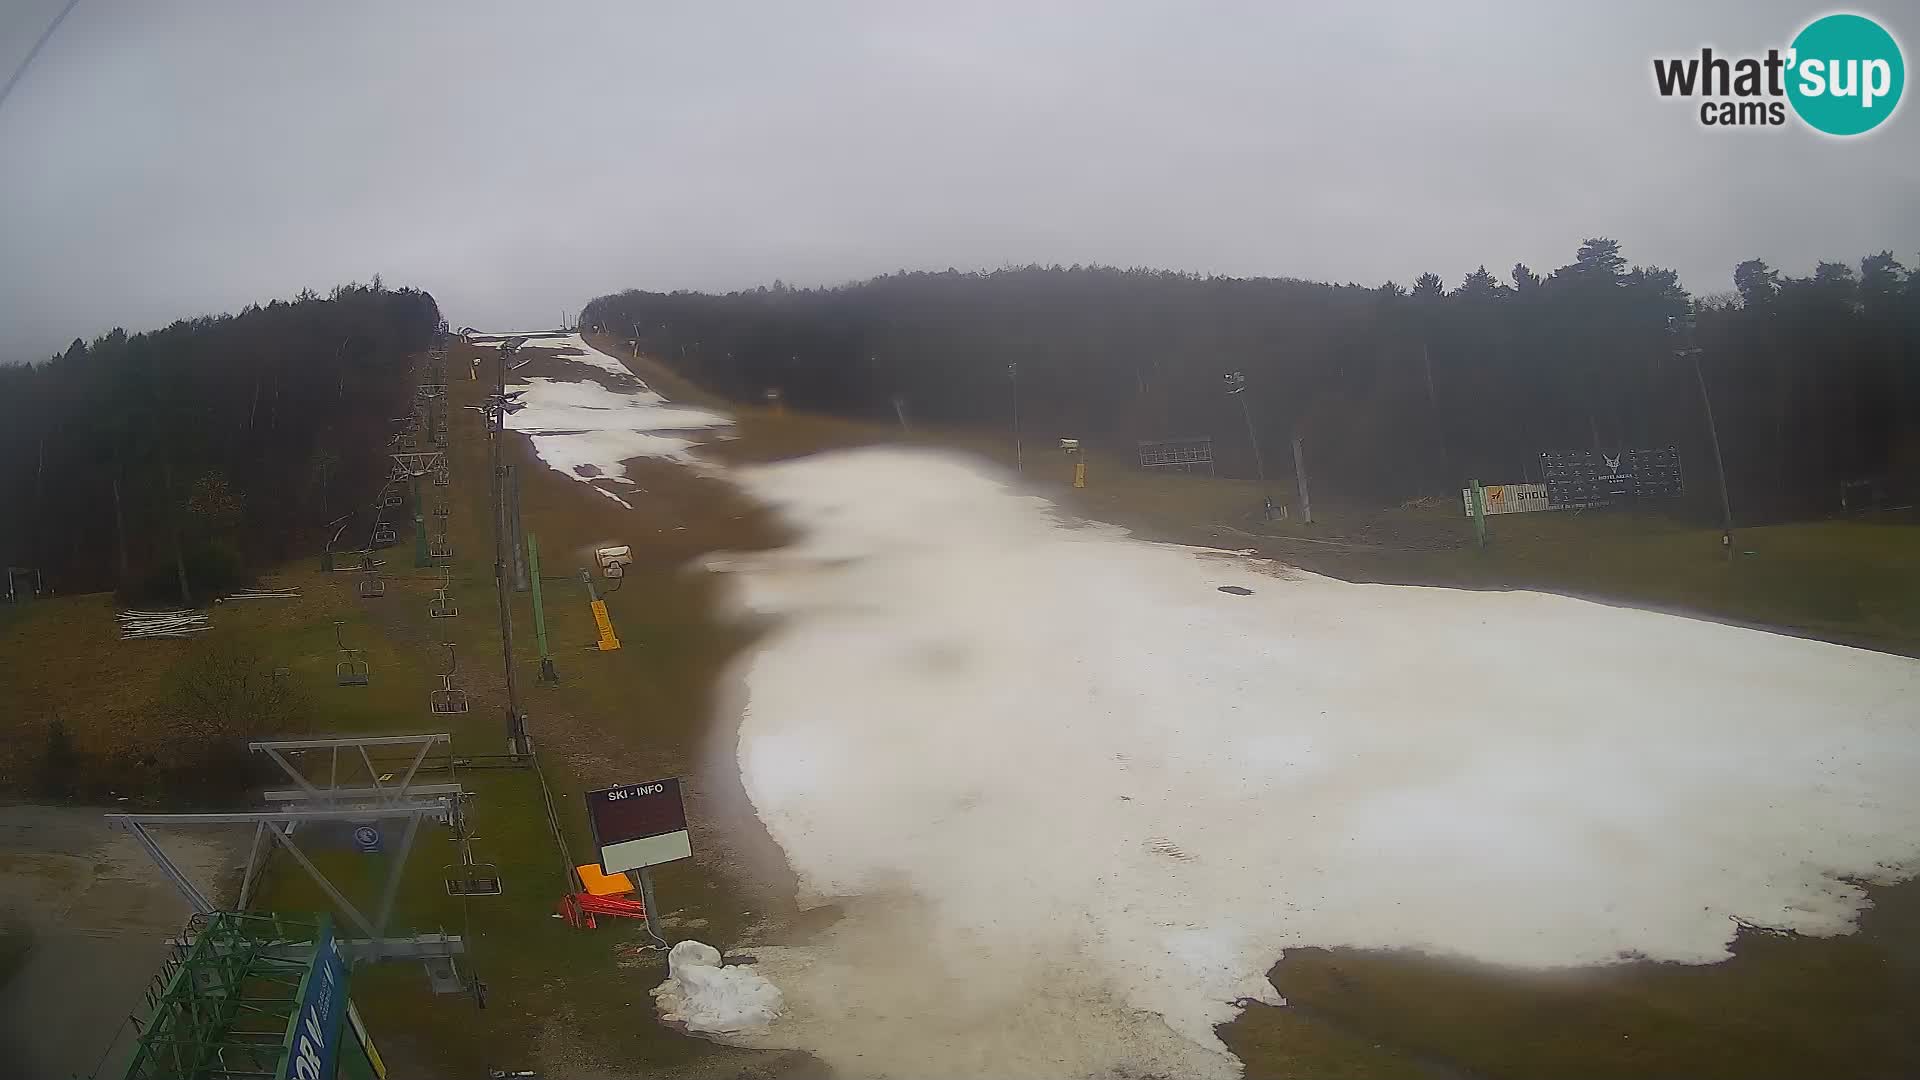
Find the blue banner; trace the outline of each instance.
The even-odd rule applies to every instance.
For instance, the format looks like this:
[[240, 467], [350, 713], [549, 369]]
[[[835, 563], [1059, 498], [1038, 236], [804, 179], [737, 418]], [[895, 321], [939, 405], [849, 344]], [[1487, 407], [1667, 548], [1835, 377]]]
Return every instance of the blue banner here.
[[331, 926], [326, 924], [320, 931], [313, 961], [301, 988], [300, 1005], [294, 1016], [283, 1080], [334, 1080], [339, 1035], [347, 1003], [346, 967], [334, 943]]

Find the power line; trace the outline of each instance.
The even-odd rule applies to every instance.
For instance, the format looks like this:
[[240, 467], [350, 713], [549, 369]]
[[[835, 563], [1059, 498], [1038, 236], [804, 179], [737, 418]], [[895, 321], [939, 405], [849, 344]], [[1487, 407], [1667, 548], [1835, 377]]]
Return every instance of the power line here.
[[77, 4], [79, 0], [69, 0], [53, 19], [10, 77], [4, 88], [0, 88], [0, 107], [4, 107], [6, 101], [17, 84], [59, 26]]

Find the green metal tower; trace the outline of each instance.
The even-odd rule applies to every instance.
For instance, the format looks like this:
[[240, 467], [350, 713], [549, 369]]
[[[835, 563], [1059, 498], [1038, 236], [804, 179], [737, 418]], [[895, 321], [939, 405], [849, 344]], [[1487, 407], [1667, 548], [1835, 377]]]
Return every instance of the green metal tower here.
[[218, 912], [196, 917], [146, 996], [147, 1017], [123, 1080], [229, 1080], [235, 1078], [326, 1080], [382, 1076], [384, 1069], [352, 1010], [348, 995], [348, 968], [334, 942], [330, 918], [323, 915], [296, 916]]

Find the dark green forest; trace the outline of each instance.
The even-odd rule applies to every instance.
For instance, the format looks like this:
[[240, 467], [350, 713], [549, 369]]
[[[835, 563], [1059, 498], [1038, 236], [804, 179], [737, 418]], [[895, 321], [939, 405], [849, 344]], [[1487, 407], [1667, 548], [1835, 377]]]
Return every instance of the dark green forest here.
[[[1836, 511], [1843, 483], [1888, 499], [1910, 494], [1920, 476], [1920, 280], [1887, 251], [1792, 278], [1755, 259], [1733, 269], [1728, 288], [1695, 301], [1671, 270], [1630, 264], [1615, 241], [1594, 237], [1566, 265], [1541, 273], [1517, 264], [1503, 279], [1481, 268], [1450, 290], [1434, 274], [1377, 287], [1099, 267], [1026, 266], [987, 273], [899, 273], [829, 289], [762, 288], [723, 295], [629, 291], [592, 300], [581, 323], [630, 339], [707, 388], [746, 401], [778, 387], [795, 408], [892, 421], [898, 404], [911, 422], [1010, 430], [1017, 404], [1028, 447], [1063, 436], [1130, 455], [1137, 439], [1212, 435], [1223, 474], [1253, 476], [1255, 464], [1238, 400], [1226, 396], [1225, 373], [1245, 372], [1247, 404], [1271, 480], [1291, 477], [1290, 439], [1302, 438], [1317, 497], [1387, 500], [1450, 491], [1471, 475], [1491, 483], [1538, 479], [1542, 451], [1679, 447], [1688, 489], [1677, 510], [1717, 515], [1719, 498], [1700, 383], [1706, 383], [1725, 453], [1734, 516], [1745, 524]], [[1669, 321], [1698, 307], [1691, 329]]]
[[321, 550], [326, 522], [351, 511], [365, 511], [386, 470], [391, 418], [406, 415], [412, 392], [408, 355], [428, 347], [443, 322], [433, 296], [413, 289], [387, 290], [376, 277], [372, 284], [340, 286], [323, 298], [309, 293], [229, 315], [182, 320], [164, 329], [130, 335], [120, 328], [37, 365], [0, 366], [0, 524], [0, 558], [8, 565], [41, 570], [48, 590], [66, 593], [118, 588], [131, 597], [179, 600], [184, 577], [191, 602], [204, 603], [257, 568]]

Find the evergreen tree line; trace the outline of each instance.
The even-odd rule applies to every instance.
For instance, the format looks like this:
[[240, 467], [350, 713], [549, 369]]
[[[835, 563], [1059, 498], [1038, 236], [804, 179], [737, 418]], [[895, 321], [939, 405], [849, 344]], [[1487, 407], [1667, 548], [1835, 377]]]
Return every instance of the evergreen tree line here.
[[324, 298], [309, 292], [230, 315], [182, 320], [164, 329], [131, 335], [119, 328], [38, 364], [0, 366], [0, 546], [6, 564], [39, 569], [51, 591], [72, 592], [119, 588], [130, 597], [205, 602], [255, 569], [318, 550], [326, 523], [349, 512], [365, 515], [391, 461], [387, 456], [393, 418], [406, 415], [413, 390], [408, 356], [427, 347], [444, 324], [433, 296], [419, 290], [385, 288], [377, 275], [371, 284], [339, 286]]
[[1491, 483], [1539, 480], [1542, 451], [1678, 447], [1684, 456], [1687, 511], [1717, 514], [1719, 497], [1701, 383], [1717, 420], [1736, 517], [1748, 523], [1835, 509], [1843, 485], [1865, 481], [1890, 498], [1912, 489], [1920, 472], [1920, 280], [1886, 251], [1850, 264], [1821, 262], [1807, 278], [1786, 277], [1756, 258], [1734, 269], [1731, 289], [1701, 299], [1693, 325], [1670, 323], [1695, 304], [1672, 270], [1629, 264], [1615, 240], [1591, 238], [1568, 264], [1543, 274], [1518, 264], [1502, 279], [1481, 267], [1450, 291], [1434, 273], [1420, 275], [1411, 288], [1209, 276], [1139, 269], [1028, 266], [985, 273], [902, 272], [836, 288], [792, 289], [782, 284], [723, 295], [629, 291], [594, 299], [582, 312], [581, 324], [629, 339], [709, 389], [746, 401], [777, 387], [796, 408], [892, 421], [901, 410], [912, 421], [1010, 430], [1017, 409], [1029, 445], [1065, 436], [1132, 456], [1136, 440], [1211, 435], [1223, 474], [1254, 476], [1254, 441], [1223, 376], [1244, 372], [1247, 414], [1273, 484], [1291, 484], [1290, 440], [1301, 438], [1316, 495], [1382, 500], [1452, 492], [1469, 476]]

